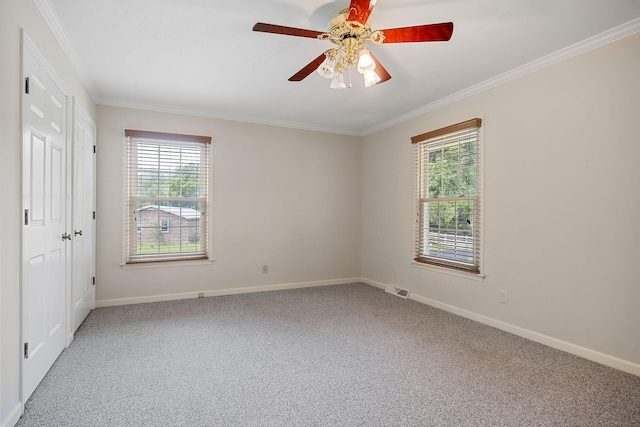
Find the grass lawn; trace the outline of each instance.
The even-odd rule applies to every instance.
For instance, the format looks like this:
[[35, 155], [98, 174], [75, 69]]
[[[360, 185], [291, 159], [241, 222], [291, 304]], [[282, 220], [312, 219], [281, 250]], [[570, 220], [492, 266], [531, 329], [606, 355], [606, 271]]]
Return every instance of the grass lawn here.
[[138, 245], [137, 252], [139, 254], [168, 253], [189, 252], [200, 252], [200, 241], [192, 243], [174, 244], [148, 245]]

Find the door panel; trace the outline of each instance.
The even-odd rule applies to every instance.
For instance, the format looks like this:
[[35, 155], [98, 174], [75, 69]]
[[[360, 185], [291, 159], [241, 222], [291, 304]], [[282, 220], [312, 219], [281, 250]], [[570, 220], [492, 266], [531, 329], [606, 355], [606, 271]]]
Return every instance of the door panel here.
[[50, 216], [51, 222], [60, 225], [64, 226], [63, 222], [62, 213], [64, 202], [63, 196], [64, 190], [64, 173], [65, 171], [63, 167], [64, 161], [64, 151], [62, 147], [58, 147], [52, 144], [51, 151], [51, 172], [50, 187], [51, 200], [49, 205], [50, 207]]
[[28, 48], [23, 50], [23, 76], [29, 79], [29, 93], [23, 93], [22, 104], [23, 144], [23, 170], [22, 187], [25, 218], [22, 228], [22, 337], [25, 344], [22, 368], [22, 401], [26, 401], [63, 349], [65, 344], [65, 294], [66, 290], [67, 240], [62, 238], [66, 231], [66, 124], [67, 106], [66, 96], [56, 85]]
[[34, 129], [30, 129], [29, 137], [30, 147], [26, 147], [30, 151], [25, 155], [30, 156], [24, 160], [29, 160], [30, 174], [30, 189], [29, 200], [31, 209], [29, 213], [30, 217], [30, 224], [35, 227], [44, 225], [45, 204], [45, 200], [44, 196], [46, 183], [45, 182], [45, 160], [46, 138]]

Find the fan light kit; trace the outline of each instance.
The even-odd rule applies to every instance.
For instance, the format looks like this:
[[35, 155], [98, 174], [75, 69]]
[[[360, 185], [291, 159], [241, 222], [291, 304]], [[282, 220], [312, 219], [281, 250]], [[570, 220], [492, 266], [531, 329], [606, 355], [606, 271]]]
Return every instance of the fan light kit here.
[[[337, 47], [327, 50], [291, 77], [288, 81], [301, 81], [315, 70], [323, 77], [331, 80], [330, 87], [334, 89], [343, 89], [347, 87], [345, 82], [344, 73], [354, 67], [363, 77], [365, 88], [389, 80], [391, 76], [364, 44], [369, 41], [375, 44], [438, 41], [448, 41], [452, 35], [454, 24], [450, 22], [372, 31], [367, 22], [369, 16], [378, 0], [351, 0], [349, 8], [344, 10], [328, 24], [328, 31], [324, 33], [315, 31], [262, 23], [255, 24], [253, 31], [320, 39], [332, 41]], [[348, 85], [351, 87], [351, 78]]]

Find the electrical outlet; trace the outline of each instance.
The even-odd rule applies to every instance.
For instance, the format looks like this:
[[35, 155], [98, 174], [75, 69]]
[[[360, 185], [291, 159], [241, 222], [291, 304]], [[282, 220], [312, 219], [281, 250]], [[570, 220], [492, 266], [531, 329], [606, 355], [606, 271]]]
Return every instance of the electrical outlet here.
[[508, 301], [508, 294], [506, 290], [500, 290], [499, 293], [500, 293], [500, 297], [499, 302], [506, 305]]
[[268, 265], [263, 265], [262, 268], [262, 273], [268, 273]]

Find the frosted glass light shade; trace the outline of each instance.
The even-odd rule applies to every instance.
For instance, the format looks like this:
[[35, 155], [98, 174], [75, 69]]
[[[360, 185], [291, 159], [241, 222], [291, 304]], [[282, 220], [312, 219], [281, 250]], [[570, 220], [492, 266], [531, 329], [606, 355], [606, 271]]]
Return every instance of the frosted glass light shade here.
[[332, 89], [344, 89], [347, 87], [346, 86], [343, 75], [341, 72], [335, 72], [333, 76], [332, 81], [330, 87]]
[[364, 74], [364, 81], [365, 87], [369, 87], [376, 84], [376, 83], [380, 82], [381, 78], [372, 70], [373, 71], [369, 71]]
[[325, 59], [318, 68], [317, 70], [320, 75], [325, 78], [332, 78], [335, 72], [336, 58], [335, 56], [329, 55], [327, 54]]
[[373, 59], [370, 54], [369, 49], [363, 48], [359, 53], [359, 59], [357, 65], [357, 70], [360, 74], [364, 74], [371, 71], [375, 69], [376, 65]]

